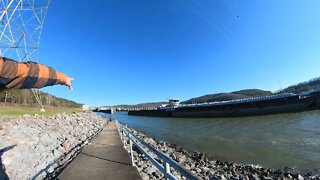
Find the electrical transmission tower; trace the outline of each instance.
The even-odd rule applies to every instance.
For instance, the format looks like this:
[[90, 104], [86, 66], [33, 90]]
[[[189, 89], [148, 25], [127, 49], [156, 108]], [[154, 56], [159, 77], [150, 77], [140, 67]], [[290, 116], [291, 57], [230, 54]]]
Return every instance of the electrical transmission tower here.
[[[29, 61], [38, 62], [38, 52], [42, 29], [50, 2], [50, 0], [0, 0], [0, 57], [7, 57], [21, 62], [25, 61]], [[37, 101], [43, 110], [41, 99], [41, 94], [38, 90], [32, 89], [32, 90]]]

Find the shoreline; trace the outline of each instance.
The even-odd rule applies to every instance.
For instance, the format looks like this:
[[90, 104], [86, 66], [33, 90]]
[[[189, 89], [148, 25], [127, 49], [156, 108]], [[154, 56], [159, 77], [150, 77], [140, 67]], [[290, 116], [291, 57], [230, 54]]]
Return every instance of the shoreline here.
[[[146, 142], [167, 154], [174, 160], [182, 166], [200, 179], [263, 179], [267, 180], [276, 179], [296, 179], [300, 180], [307, 179], [320, 179], [320, 170], [306, 171], [306, 172], [287, 167], [279, 169], [266, 168], [259, 165], [229, 162], [224, 162], [214, 159], [210, 158], [206, 154], [199, 152], [194, 152], [185, 150], [181, 146], [174, 144], [167, 143], [162, 141], [157, 141], [156, 139], [149, 137], [142, 133], [131, 128], [130, 129], [134, 132]], [[160, 179], [164, 178], [162, 173], [154, 167], [150, 161], [143, 155], [139, 152], [137, 148], [133, 148], [134, 152], [134, 158], [138, 157], [138, 160], [135, 160], [135, 164], [143, 180], [144, 179]], [[178, 175], [178, 173], [173, 171], [173, 174]], [[181, 177], [177, 179], [184, 179]]]
[[[25, 115], [21, 117], [0, 117], [0, 135], [1, 139], [0, 144], [0, 179], [8, 178], [13, 179], [28, 179], [37, 178], [41, 179], [46, 178], [50, 179], [56, 177], [61, 171], [67, 165], [75, 158], [85, 145], [86, 145], [95, 137], [110, 120], [95, 113], [85, 112], [86, 113], [63, 114], [58, 114], [54, 116], [48, 117], [36, 115], [35, 116]], [[228, 162], [224, 162], [210, 158], [204, 153], [188, 151], [178, 145], [159, 141], [135, 130], [131, 129], [135, 132], [148, 143], [167, 154], [189, 171], [201, 179], [300, 179], [320, 179], [320, 171], [316, 170], [313, 172], [303, 172], [290, 168], [274, 169], [262, 167], [258, 165]], [[137, 148], [133, 148], [135, 157], [139, 157], [135, 164], [143, 179], [163, 179], [162, 173], [155, 168], [142, 154], [138, 152]], [[179, 175], [174, 170], [172, 174]], [[185, 179], [181, 177], [177, 179]]]

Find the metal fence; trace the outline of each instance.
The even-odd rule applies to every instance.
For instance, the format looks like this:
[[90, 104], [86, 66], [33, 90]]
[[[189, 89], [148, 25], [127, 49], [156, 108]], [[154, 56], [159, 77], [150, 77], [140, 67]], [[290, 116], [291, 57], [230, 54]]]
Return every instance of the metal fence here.
[[[133, 167], [135, 165], [134, 160], [133, 150], [132, 147], [134, 146], [150, 160], [153, 164], [160, 171], [164, 174], [165, 178], [171, 180], [176, 180], [177, 178], [171, 171], [170, 169], [171, 167], [181, 174], [181, 175], [187, 179], [198, 179], [189, 172], [179, 165], [179, 164], [166, 154], [147, 143], [128, 128], [128, 126], [116, 121], [116, 122], [121, 139], [123, 141], [124, 147], [124, 148], [128, 148], [131, 158], [132, 163]], [[157, 155], [157, 157], [161, 159], [163, 163], [162, 163], [158, 161], [149, 153], [147, 149]], [[129, 141], [129, 144], [127, 144], [127, 141]]]

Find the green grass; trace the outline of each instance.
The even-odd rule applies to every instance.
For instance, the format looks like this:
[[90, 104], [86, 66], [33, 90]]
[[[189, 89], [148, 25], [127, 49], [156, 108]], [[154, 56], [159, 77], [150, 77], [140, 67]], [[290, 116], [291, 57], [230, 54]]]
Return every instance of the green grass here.
[[32, 107], [10, 106], [0, 105], [0, 116], [21, 116], [25, 114], [33, 115], [38, 114], [38, 115], [51, 116], [60, 113], [67, 113], [67, 114], [75, 112], [80, 112], [83, 110], [79, 108], [71, 108], [67, 107], [61, 108], [62, 107], [55, 108], [51, 107], [49, 108], [45, 108], [46, 110], [46, 112], [40, 112], [40, 108], [38, 107]]

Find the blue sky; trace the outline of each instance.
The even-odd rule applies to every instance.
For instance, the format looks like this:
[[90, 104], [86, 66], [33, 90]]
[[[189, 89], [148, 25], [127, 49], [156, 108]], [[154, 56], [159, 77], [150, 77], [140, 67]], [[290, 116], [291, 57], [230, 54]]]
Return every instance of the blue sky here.
[[43, 30], [39, 53], [39, 62], [53, 67], [75, 78], [74, 85], [74, 91], [70, 92], [64, 87], [57, 86], [44, 88], [45, 91], [60, 97], [95, 106], [122, 104], [133, 104], [143, 102], [164, 101], [168, 98], [177, 97], [183, 100], [210, 93], [227, 92], [250, 88], [256, 88], [274, 91], [287, 86], [319, 76], [320, 58], [320, 1], [282, 0], [256, 1], [240, 0], [140, 0], [105, 0], [101, 1], [72, 0], [68, 1], [52, 1]]

